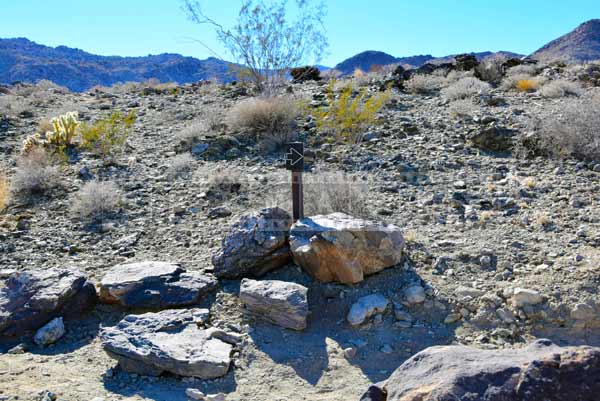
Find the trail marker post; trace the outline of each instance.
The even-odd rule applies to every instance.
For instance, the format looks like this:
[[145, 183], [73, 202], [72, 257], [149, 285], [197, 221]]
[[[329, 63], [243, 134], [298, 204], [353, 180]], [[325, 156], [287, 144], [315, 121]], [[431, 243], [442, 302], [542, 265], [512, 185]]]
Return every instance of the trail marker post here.
[[292, 190], [293, 212], [293, 221], [295, 222], [304, 217], [304, 208], [302, 175], [304, 168], [304, 146], [302, 142], [293, 142], [288, 144], [286, 155], [286, 169], [290, 170], [292, 175]]

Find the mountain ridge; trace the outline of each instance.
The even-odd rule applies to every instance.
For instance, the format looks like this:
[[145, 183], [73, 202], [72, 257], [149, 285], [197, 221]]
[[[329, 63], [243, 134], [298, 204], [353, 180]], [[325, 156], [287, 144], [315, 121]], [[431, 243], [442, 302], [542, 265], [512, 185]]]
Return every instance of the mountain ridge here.
[[591, 19], [581, 24], [573, 30], [551, 41], [532, 54], [531, 57], [539, 60], [562, 59], [582, 62], [600, 59], [600, 19]]

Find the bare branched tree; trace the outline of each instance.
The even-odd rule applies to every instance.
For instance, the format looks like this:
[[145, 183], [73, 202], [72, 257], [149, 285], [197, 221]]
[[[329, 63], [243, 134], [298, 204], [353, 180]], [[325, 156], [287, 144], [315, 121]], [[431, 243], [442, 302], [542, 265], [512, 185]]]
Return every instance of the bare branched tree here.
[[[220, 41], [233, 57], [233, 61], [243, 65], [252, 82], [262, 91], [271, 89], [284, 79], [290, 68], [306, 64], [319, 62], [328, 47], [323, 21], [326, 13], [324, 2], [313, 4], [312, 0], [294, 0], [295, 9], [291, 9], [288, 0], [243, 0], [236, 24], [230, 28], [225, 27], [203, 13], [200, 2], [195, 0], [183, 0], [183, 9], [194, 23], [211, 25], [215, 30]], [[289, 19], [290, 12], [295, 16], [294, 20]]]

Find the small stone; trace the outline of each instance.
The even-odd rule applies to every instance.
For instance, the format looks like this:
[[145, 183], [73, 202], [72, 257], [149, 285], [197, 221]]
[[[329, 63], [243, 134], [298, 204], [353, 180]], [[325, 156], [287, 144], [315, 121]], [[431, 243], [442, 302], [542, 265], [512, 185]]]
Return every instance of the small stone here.
[[344, 350], [344, 357], [347, 359], [351, 359], [355, 357], [357, 353], [357, 349], [354, 347], [349, 347], [345, 349]]
[[33, 338], [35, 343], [41, 346], [46, 346], [54, 343], [58, 341], [65, 333], [65, 329], [62, 317], [57, 317], [39, 329], [38, 330]]
[[27, 350], [26, 344], [22, 343], [13, 347], [6, 352], [9, 354], [16, 355], [20, 354], [24, 354]]
[[376, 313], [384, 312], [388, 304], [388, 300], [380, 294], [373, 294], [367, 296], [361, 297], [357, 302], [353, 304], [347, 316], [347, 319], [350, 324], [354, 326], [362, 324], [367, 319]]
[[220, 218], [230, 216], [232, 213], [231, 209], [228, 206], [224, 205], [223, 206], [219, 206], [212, 209], [208, 212], [208, 217], [212, 219]]
[[186, 396], [191, 399], [201, 401], [205, 401], [205, 394], [199, 390], [194, 388], [187, 388], [185, 391]]
[[207, 401], [225, 401], [226, 399], [226, 398], [225, 394], [221, 393], [217, 393], [219, 394], [209, 395], [207, 395], [206, 398]]
[[498, 309], [496, 312], [499, 318], [505, 323], [513, 323], [515, 320], [514, 315], [509, 310], [502, 308], [503, 309]]
[[448, 315], [447, 315], [444, 321], [445, 324], [450, 324], [454, 323], [462, 318], [462, 315], [459, 313], [452, 313]]
[[454, 188], [459, 189], [466, 189], [467, 185], [466, 185], [465, 181], [460, 180], [453, 183], [454, 187]]
[[412, 305], [419, 304], [425, 301], [426, 296], [425, 292], [422, 286], [418, 285], [413, 286], [409, 287], [404, 290], [404, 294], [407, 304]]
[[401, 321], [411, 322], [413, 321], [413, 317], [407, 312], [400, 309], [395, 308], [394, 313], [396, 320]]
[[393, 353], [394, 350], [393, 349], [389, 344], [385, 344], [381, 347], [380, 351], [385, 354], [389, 354]]

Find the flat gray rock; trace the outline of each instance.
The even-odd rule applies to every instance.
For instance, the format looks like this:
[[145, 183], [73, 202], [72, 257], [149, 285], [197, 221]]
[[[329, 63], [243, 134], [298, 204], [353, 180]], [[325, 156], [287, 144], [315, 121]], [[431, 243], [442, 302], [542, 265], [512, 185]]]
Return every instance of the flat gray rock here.
[[210, 332], [199, 327], [208, 321], [209, 312], [205, 309], [190, 309], [186, 310], [167, 310], [155, 313], [148, 313], [140, 315], [128, 315], [114, 327], [106, 327], [101, 330], [100, 337], [105, 351], [113, 358], [117, 360], [121, 368], [129, 372], [145, 375], [157, 376], [164, 372], [169, 372], [177, 375], [205, 379], [212, 379], [225, 375], [229, 368], [231, 360], [232, 345], [213, 337]]
[[93, 284], [88, 281], [87, 275], [75, 269], [45, 269], [41, 268], [37, 270], [17, 271], [8, 272], [0, 277], [0, 337], [7, 336], [18, 336], [37, 330], [56, 317], [61, 316], [67, 318], [80, 317], [82, 313], [93, 306], [96, 301], [96, 292]]
[[328, 215], [320, 215], [302, 219], [293, 225], [290, 232], [290, 247], [294, 261], [301, 266], [319, 281], [326, 282], [337, 281], [348, 284], [355, 283], [362, 281], [366, 275], [373, 274], [399, 263], [402, 259], [405, 242], [399, 228], [393, 225], [360, 219], [341, 213], [333, 213]]
[[274, 280], [270, 280], [258, 281], [249, 279], [245, 279], [241, 281], [240, 294], [240, 299], [251, 313], [258, 315], [273, 323], [282, 327], [297, 330], [302, 330], [306, 328], [309, 311], [307, 297], [308, 289], [300, 284]]
[[284, 210], [279, 208], [265, 208], [254, 214], [246, 215], [233, 225], [230, 231], [223, 240], [221, 249], [212, 258], [216, 277], [234, 279], [248, 277], [258, 277], [273, 269], [283, 266], [291, 261], [288, 243], [289, 229], [292, 223], [290, 215]]
[[539, 340], [522, 349], [486, 350], [463, 346], [435, 346], [418, 353], [402, 364], [387, 381], [371, 386], [360, 401], [435, 401], [439, 400], [472, 401], [596, 401], [600, 390], [600, 349], [586, 346], [576, 347], [560, 347], [547, 340]]
[[205, 295], [217, 286], [217, 281], [214, 276], [187, 272], [178, 264], [153, 261], [116, 265], [104, 276], [100, 284], [100, 300], [106, 303], [118, 303], [126, 307], [135, 308], [161, 309], [180, 306], [192, 305], [196, 303]]

